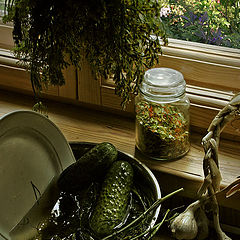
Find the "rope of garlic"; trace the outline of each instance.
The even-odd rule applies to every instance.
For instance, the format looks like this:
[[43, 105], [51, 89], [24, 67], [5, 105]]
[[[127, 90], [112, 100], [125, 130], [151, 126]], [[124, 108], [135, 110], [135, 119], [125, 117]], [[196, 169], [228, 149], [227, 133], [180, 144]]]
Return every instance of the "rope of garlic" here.
[[[187, 207], [185, 211], [175, 218], [170, 225], [170, 228], [176, 239], [193, 239], [195, 238], [199, 240], [204, 239], [208, 236], [208, 229], [206, 225], [207, 219], [204, 211], [206, 202], [210, 203], [210, 208], [213, 214], [213, 223], [217, 236], [219, 240], [227, 240], [231, 239], [221, 230], [219, 219], [219, 208], [216, 196], [216, 194], [220, 192], [220, 184], [222, 179], [219, 167], [218, 152], [218, 147], [221, 133], [226, 125], [236, 117], [240, 115], [240, 93], [234, 96], [232, 100], [221, 110], [219, 112], [213, 120], [208, 128], [206, 136], [202, 139], [202, 143], [205, 153], [203, 161], [204, 180], [203, 183], [197, 192], [198, 200]], [[235, 184], [239, 184], [239, 181], [235, 181], [231, 186]], [[201, 224], [199, 223], [201, 219]], [[200, 232], [200, 227], [202, 228]]]

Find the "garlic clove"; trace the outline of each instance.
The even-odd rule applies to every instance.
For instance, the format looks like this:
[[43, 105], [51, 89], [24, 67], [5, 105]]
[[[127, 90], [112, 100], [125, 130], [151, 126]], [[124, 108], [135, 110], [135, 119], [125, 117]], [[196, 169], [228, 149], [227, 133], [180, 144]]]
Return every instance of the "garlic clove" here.
[[187, 209], [182, 213], [180, 214], [171, 222], [170, 227], [172, 233], [175, 238], [179, 240], [184, 239], [193, 239], [197, 236], [198, 230], [197, 222], [196, 221], [194, 217], [194, 213], [191, 209]]

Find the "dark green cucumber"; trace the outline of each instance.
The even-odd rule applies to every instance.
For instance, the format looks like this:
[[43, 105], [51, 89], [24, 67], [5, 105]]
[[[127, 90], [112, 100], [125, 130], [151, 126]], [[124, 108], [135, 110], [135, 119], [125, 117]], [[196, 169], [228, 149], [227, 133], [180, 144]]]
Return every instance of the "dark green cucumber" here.
[[74, 192], [79, 190], [84, 187], [88, 184], [95, 180], [105, 176], [108, 169], [117, 158], [117, 150], [112, 144], [107, 142], [102, 143], [98, 144], [91, 149], [81, 157], [77, 161], [66, 168], [61, 174], [58, 180], [58, 186], [61, 191]]
[[101, 191], [97, 200], [96, 206], [90, 218], [90, 227], [97, 236], [105, 236], [111, 234], [115, 228], [122, 224], [126, 216], [128, 208], [130, 195], [133, 179], [133, 169], [130, 163], [123, 161], [115, 161], [109, 170], [103, 182]]

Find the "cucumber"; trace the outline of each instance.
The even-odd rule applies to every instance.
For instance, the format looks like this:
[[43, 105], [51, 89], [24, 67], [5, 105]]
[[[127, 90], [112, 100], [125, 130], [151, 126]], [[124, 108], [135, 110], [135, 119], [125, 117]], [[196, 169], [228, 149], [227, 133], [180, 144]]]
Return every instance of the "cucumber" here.
[[89, 225], [95, 235], [102, 237], [111, 234], [114, 230], [116, 228], [121, 226], [126, 218], [129, 204], [130, 200], [130, 193], [133, 181], [133, 169], [130, 163], [126, 161], [115, 161], [112, 165], [107, 174], [103, 182], [101, 190], [95, 207], [90, 218]]
[[108, 169], [117, 158], [118, 153], [116, 149], [113, 144], [106, 142], [98, 144], [91, 149], [81, 157], [77, 161], [66, 168], [60, 175], [58, 181], [58, 188], [62, 191], [73, 193], [78, 191], [85, 187], [93, 181], [97, 180], [106, 175]]

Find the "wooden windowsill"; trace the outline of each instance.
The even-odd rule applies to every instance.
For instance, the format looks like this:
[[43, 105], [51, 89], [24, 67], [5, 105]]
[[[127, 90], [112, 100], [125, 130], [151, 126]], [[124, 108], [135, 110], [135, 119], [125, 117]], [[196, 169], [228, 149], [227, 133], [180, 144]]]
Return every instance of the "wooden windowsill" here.
[[[107, 141], [115, 145], [119, 150], [132, 155], [142, 161], [153, 171], [159, 182], [161, 188], [165, 192], [170, 192], [184, 186], [183, 196], [194, 198], [197, 190], [203, 180], [202, 161], [204, 154], [201, 144], [202, 135], [193, 131], [191, 135], [191, 148], [188, 154], [179, 160], [166, 162], [147, 159], [137, 152], [135, 148], [135, 123], [133, 117], [128, 117], [117, 114], [102, 111], [102, 109], [96, 109], [62, 103], [48, 100], [47, 103], [49, 119], [53, 121], [60, 129], [68, 141], [93, 142], [97, 143]], [[221, 139], [220, 143], [219, 160], [223, 179], [222, 183], [222, 187], [228, 185], [240, 175], [240, 153], [239, 142], [234, 142]], [[12, 111], [26, 109], [31, 110], [33, 104], [33, 97], [7, 92], [0, 89], [0, 117]], [[219, 198], [219, 204], [240, 211], [239, 201], [240, 197], [240, 193], [227, 200], [223, 197]]]

